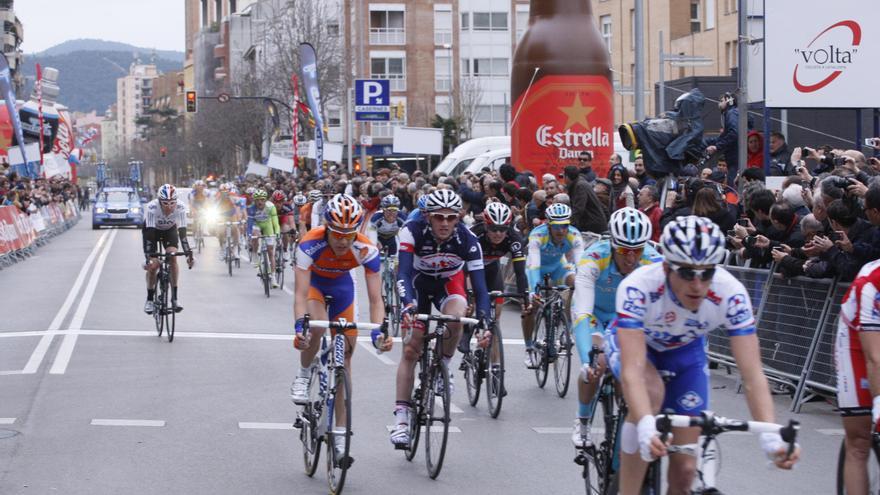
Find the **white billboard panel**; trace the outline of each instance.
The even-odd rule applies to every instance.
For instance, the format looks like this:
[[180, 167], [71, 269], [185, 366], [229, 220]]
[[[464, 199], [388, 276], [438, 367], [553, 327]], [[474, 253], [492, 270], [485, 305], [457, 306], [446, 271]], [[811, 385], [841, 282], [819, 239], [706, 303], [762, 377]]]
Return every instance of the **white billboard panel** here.
[[441, 129], [433, 128], [394, 127], [393, 140], [393, 152], [398, 153], [422, 155], [443, 155], [442, 147], [443, 137]]

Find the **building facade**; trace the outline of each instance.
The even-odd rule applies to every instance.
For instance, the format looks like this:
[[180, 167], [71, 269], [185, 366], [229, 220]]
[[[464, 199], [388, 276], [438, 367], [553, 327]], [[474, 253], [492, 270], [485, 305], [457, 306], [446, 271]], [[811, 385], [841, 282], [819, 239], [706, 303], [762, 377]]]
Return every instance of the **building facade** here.
[[167, 110], [173, 110], [179, 115], [185, 114], [184, 81], [184, 71], [179, 71], [162, 74], [156, 77], [152, 82], [152, 100], [151, 109], [162, 111]]
[[15, 15], [13, 0], [0, 0], [0, 21], [3, 25], [2, 38], [2, 50], [7, 59], [11, 71], [11, 75], [15, 91], [18, 95], [24, 87], [24, 77], [21, 70], [21, 66], [23, 62], [23, 54], [21, 47], [24, 36], [22, 23]]
[[116, 127], [116, 133], [120, 150], [125, 155], [130, 154], [133, 141], [139, 137], [140, 133], [137, 121], [152, 104], [153, 100], [153, 80], [159, 76], [156, 66], [151, 64], [145, 65], [134, 61], [130, 67], [128, 75], [117, 80]]

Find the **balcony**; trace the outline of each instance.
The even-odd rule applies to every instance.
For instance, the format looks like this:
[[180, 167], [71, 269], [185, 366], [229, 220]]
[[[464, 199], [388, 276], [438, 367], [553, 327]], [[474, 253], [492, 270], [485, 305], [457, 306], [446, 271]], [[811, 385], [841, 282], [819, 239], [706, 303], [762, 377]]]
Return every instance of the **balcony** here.
[[405, 28], [377, 28], [371, 27], [369, 34], [369, 43], [372, 45], [404, 45], [406, 42]]
[[373, 79], [385, 79], [390, 81], [390, 91], [406, 91], [406, 76], [403, 74], [374, 74], [370, 76]]

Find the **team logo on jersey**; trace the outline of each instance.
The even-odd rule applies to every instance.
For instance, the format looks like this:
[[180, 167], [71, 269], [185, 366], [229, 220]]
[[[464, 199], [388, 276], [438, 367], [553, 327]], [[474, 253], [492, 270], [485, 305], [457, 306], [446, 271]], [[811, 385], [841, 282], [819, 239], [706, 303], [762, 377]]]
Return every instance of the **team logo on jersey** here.
[[674, 311], [670, 311], [665, 314], [664, 319], [666, 324], [671, 324], [675, 322], [676, 318], [677, 317], [675, 312]]
[[644, 316], [646, 311], [645, 307], [646, 301], [646, 295], [640, 290], [633, 287], [626, 287], [626, 300], [623, 304], [623, 309], [637, 316]]
[[728, 298], [728, 306], [726, 316], [729, 322], [733, 325], [739, 325], [749, 320], [753, 316], [748, 306], [748, 296], [741, 294], [737, 294]]
[[665, 285], [661, 285], [656, 292], [650, 292], [649, 296], [652, 303], [657, 302], [663, 295], [665, 291]]
[[597, 260], [601, 259], [601, 257], [600, 253], [594, 251], [590, 253], [589, 256], [594, 259]]
[[873, 305], [872, 316], [875, 318], [880, 318], [880, 292], [876, 293], [878, 294], [875, 294]]
[[512, 242], [510, 246], [510, 250], [511, 252], [515, 252], [520, 251], [522, 247], [520, 242]]
[[722, 300], [723, 299], [714, 292], [715, 291], [709, 290], [705, 298], [717, 306], [721, 304]]
[[679, 398], [678, 402], [684, 409], [688, 410], [692, 410], [697, 408], [703, 404], [703, 400], [700, 395], [693, 391], [688, 391]]

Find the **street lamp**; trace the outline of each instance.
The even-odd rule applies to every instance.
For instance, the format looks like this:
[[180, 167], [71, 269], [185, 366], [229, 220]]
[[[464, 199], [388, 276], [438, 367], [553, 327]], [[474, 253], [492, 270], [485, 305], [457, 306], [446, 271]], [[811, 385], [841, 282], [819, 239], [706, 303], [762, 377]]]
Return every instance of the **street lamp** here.
[[663, 41], [663, 32], [659, 31], [659, 38], [659, 115], [665, 114], [665, 63], [669, 62], [672, 67], [686, 67], [709, 66], [714, 64], [713, 59], [706, 57], [668, 54], [664, 52]]

